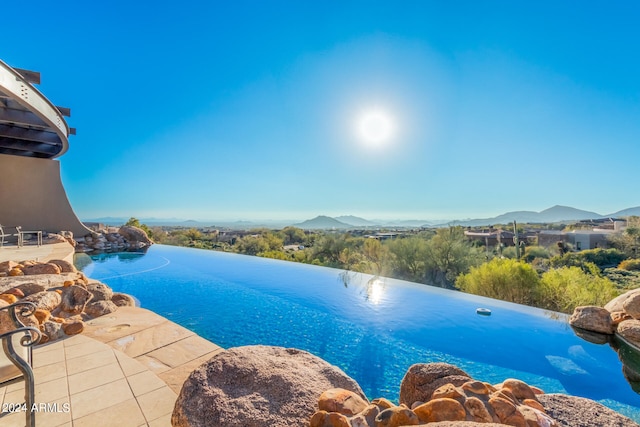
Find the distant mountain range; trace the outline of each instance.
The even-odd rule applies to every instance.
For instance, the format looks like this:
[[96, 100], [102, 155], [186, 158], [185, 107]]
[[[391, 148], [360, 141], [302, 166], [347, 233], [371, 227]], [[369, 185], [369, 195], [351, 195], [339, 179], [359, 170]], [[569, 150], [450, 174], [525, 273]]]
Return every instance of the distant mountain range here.
[[[281, 228], [292, 225], [304, 229], [340, 229], [390, 227], [429, 227], [449, 225], [474, 226], [480, 226], [509, 223], [515, 221], [519, 223], [553, 223], [557, 222], [607, 218], [616, 218], [628, 216], [640, 216], [640, 206], [629, 208], [613, 213], [605, 215], [566, 206], [557, 205], [539, 212], [531, 211], [513, 211], [492, 218], [476, 219], [431, 221], [415, 220], [368, 220], [359, 216], [347, 215], [333, 217], [322, 215], [300, 222], [292, 220], [234, 221], [200, 221], [177, 219], [139, 218], [140, 222], [149, 225], [164, 225], [190, 227], [216, 226], [238, 229], [246, 229], [262, 227], [273, 228]], [[96, 222], [111, 225], [121, 225], [127, 222], [129, 218], [119, 217], [104, 217], [84, 220], [84, 222]]]
[[559, 205], [557, 205], [539, 212], [529, 211], [519, 211], [509, 212], [492, 218], [461, 220], [451, 221], [450, 225], [478, 226], [498, 224], [503, 224], [515, 221], [521, 223], [553, 223], [567, 221], [575, 221], [606, 218], [615, 218], [636, 215], [640, 215], [640, 206], [627, 209], [606, 215], [602, 215], [597, 213]]

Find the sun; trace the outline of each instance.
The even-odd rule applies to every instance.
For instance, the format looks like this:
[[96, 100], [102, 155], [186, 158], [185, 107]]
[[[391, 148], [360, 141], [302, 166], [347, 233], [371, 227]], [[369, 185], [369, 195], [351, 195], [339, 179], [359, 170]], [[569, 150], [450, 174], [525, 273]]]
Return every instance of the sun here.
[[395, 128], [394, 120], [390, 114], [379, 109], [364, 111], [357, 120], [357, 135], [362, 142], [369, 146], [376, 147], [383, 146], [392, 139]]

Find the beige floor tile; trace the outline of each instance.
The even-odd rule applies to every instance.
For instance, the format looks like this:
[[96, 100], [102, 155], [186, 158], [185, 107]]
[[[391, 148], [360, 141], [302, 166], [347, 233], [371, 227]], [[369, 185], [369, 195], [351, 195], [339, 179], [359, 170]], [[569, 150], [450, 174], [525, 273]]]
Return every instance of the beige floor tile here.
[[71, 407], [73, 419], [78, 419], [93, 413], [133, 398], [133, 395], [126, 380], [122, 379], [75, 394], [71, 394]]
[[6, 387], [6, 392], [14, 391], [20, 389], [24, 389], [24, 381], [20, 381], [16, 383], [14, 383]]
[[118, 363], [114, 362], [106, 365], [91, 369], [75, 374], [68, 376], [69, 393], [76, 394], [89, 389], [113, 382], [125, 377]]
[[37, 354], [51, 351], [60, 350], [64, 349], [64, 345], [63, 340], [56, 340], [58, 341], [51, 342], [45, 343], [47, 344], [38, 345], [34, 347], [34, 354]]
[[81, 418], [74, 420], [74, 427], [136, 427], [145, 423], [145, 419], [135, 399], [128, 399], [128, 400], [93, 413]]
[[65, 348], [69, 348], [74, 346], [83, 344], [94, 341], [92, 338], [83, 334], [77, 334], [79, 335], [75, 335], [68, 337], [61, 341]]
[[117, 360], [112, 350], [108, 348], [107, 349], [91, 354], [71, 359], [67, 361], [67, 370], [69, 375], [71, 375], [98, 367], [107, 365], [113, 363], [117, 363]]
[[139, 362], [145, 366], [145, 367], [153, 372], [157, 375], [173, 368], [156, 359], [145, 355], [136, 358], [135, 360]]
[[109, 343], [112, 347], [117, 349], [134, 358], [187, 337], [194, 335], [194, 333], [171, 322], [167, 321], [161, 324], [138, 332], [134, 334], [122, 337]]
[[69, 394], [67, 384], [67, 379], [63, 377], [44, 383], [37, 383], [35, 389], [35, 401], [39, 403], [49, 403], [64, 398], [68, 398]]
[[222, 348], [217, 348], [219, 349], [172, 369], [158, 373], [158, 377], [164, 381], [174, 392], [179, 393], [185, 381], [193, 371], [216, 355], [224, 351]]
[[[62, 377], [63, 378], [56, 379], [43, 384], [36, 384], [35, 389], [35, 403], [48, 403], [61, 398], [67, 398], [68, 394], [66, 378]], [[4, 397], [4, 401], [8, 403], [14, 403], [16, 404], [25, 402], [25, 390], [23, 388], [9, 392], [7, 392]]]
[[5, 403], [11, 406], [21, 404], [25, 402], [25, 393], [24, 389], [20, 389], [11, 392], [7, 392], [4, 397], [4, 402], [2, 403]]
[[25, 427], [25, 414], [22, 412], [15, 412], [13, 413], [0, 413], [0, 425], [3, 427]]
[[115, 340], [124, 336], [133, 334], [142, 330], [159, 325], [168, 320], [148, 310], [137, 307], [120, 307], [116, 312], [92, 320], [86, 323], [85, 334], [106, 343]]
[[69, 423], [71, 422], [71, 405], [68, 396], [64, 398], [49, 402], [37, 402], [40, 403], [44, 403], [44, 406], [39, 406], [38, 412], [36, 414], [36, 425], [39, 427], [54, 427]]
[[153, 357], [174, 368], [218, 349], [220, 349], [220, 347], [196, 335], [193, 335], [165, 346], [148, 353], [145, 355]]
[[125, 375], [133, 375], [140, 372], [146, 371], [147, 369], [144, 365], [127, 355], [117, 350], [114, 350], [114, 354], [115, 354]]
[[65, 350], [67, 360], [72, 359], [79, 357], [97, 353], [104, 350], [110, 348], [105, 344], [98, 341], [92, 340], [91, 341], [68, 347]]
[[127, 380], [135, 396], [139, 396], [160, 388], [167, 386], [157, 375], [150, 371], [145, 371], [128, 377]]
[[138, 397], [137, 398], [138, 402], [147, 421], [160, 418], [172, 413], [178, 396], [168, 387], [163, 387], [163, 388], [156, 390]]
[[[59, 363], [57, 364], [53, 364], [40, 367], [33, 370], [36, 384], [44, 383], [60, 378], [65, 377], [67, 373], [65, 367], [64, 363]], [[25, 383], [21, 382], [23, 388]]]
[[[38, 406], [36, 406], [35, 419], [37, 427], [55, 427], [71, 421], [70, 406], [67, 397], [57, 400], [45, 402], [38, 402]], [[7, 417], [0, 417], [0, 426], [7, 427], [14, 425], [24, 427], [26, 420], [26, 415], [23, 411], [16, 414], [12, 414]]]
[[148, 423], [149, 427], [170, 427], [172, 426], [171, 421], [171, 414], [169, 414], [154, 420]]
[[34, 352], [33, 357], [33, 367], [35, 368], [44, 366], [54, 364], [64, 363], [65, 357], [65, 351], [63, 347], [59, 347], [45, 352]]

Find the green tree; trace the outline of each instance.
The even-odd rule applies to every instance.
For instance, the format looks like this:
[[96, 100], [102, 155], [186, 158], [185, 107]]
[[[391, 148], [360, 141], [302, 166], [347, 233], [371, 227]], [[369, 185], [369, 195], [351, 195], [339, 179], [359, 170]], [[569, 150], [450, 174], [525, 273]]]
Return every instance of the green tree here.
[[303, 230], [296, 227], [291, 226], [284, 228], [281, 232], [283, 239], [285, 245], [298, 244], [302, 244], [306, 242], [306, 236]]
[[190, 228], [184, 232], [184, 234], [188, 239], [192, 241], [201, 240], [203, 237], [202, 233], [198, 230], [194, 228]]
[[317, 259], [320, 264], [328, 265], [336, 267], [340, 267], [342, 265], [341, 260], [341, 254], [344, 259], [343, 251], [349, 246], [348, 237], [346, 233], [326, 233], [319, 238], [315, 243], [313, 247], [313, 257]]
[[369, 238], [364, 241], [362, 249], [363, 256], [370, 266], [371, 273], [375, 275], [384, 275], [385, 271], [385, 266], [389, 258], [389, 251], [387, 247], [382, 245], [380, 241], [376, 239]]
[[442, 228], [437, 230], [436, 235], [431, 238], [427, 243], [425, 252], [426, 256], [425, 263], [428, 283], [434, 284], [443, 287], [451, 288], [459, 275], [468, 271], [473, 266], [479, 265], [484, 259], [483, 251], [473, 246], [466, 237], [462, 227], [458, 226], [456, 227]]
[[137, 218], [133, 217], [131, 217], [125, 224], [125, 226], [131, 226], [139, 228], [141, 227], [141, 223], [140, 222]]
[[539, 278], [536, 272], [529, 264], [511, 259], [503, 259], [495, 258], [477, 267], [472, 267], [469, 273], [461, 275], [456, 279], [456, 287], [465, 292], [522, 304], [533, 305], [538, 301], [538, 293]]
[[570, 313], [578, 306], [585, 305], [593, 305], [602, 306], [619, 294], [613, 283], [606, 278], [586, 273], [579, 267], [572, 266], [551, 270], [543, 274], [541, 280], [539, 306], [552, 310]]
[[236, 244], [234, 245], [237, 252], [248, 255], [257, 255], [263, 252], [269, 251], [270, 249], [268, 242], [261, 236], [251, 235], [247, 235], [237, 240]]
[[427, 246], [426, 241], [417, 235], [404, 238], [399, 238], [389, 241], [386, 246], [392, 256], [391, 263], [395, 277], [417, 282], [424, 282], [425, 276], [425, 265]]
[[636, 216], [627, 218], [627, 226], [622, 233], [615, 233], [609, 236], [609, 241], [611, 246], [625, 253], [626, 256], [632, 258], [640, 258], [640, 217]]
[[263, 238], [267, 244], [270, 251], [282, 251], [283, 247], [283, 242], [282, 238], [270, 231], [262, 235], [262, 239]]

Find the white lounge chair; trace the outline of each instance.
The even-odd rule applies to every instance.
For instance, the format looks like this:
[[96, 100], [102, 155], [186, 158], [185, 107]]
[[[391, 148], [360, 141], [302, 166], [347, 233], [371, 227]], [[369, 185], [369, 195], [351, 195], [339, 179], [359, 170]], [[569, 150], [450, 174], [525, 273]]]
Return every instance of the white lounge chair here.
[[42, 245], [42, 231], [31, 230], [25, 231], [24, 229], [23, 231], [21, 226], [15, 226], [17, 234], [14, 235], [18, 237], [18, 247], [20, 247], [24, 246], [24, 236], [27, 235], [34, 235], [34, 233], [37, 237], [37, 245], [40, 246]]
[[0, 227], [0, 247], [1, 249], [4, 245], [6, 236], [7, 237], [9, 237], [12, 235], [10, 234], [5, 234], [4, 230], [3, 229], [1, 224]]

